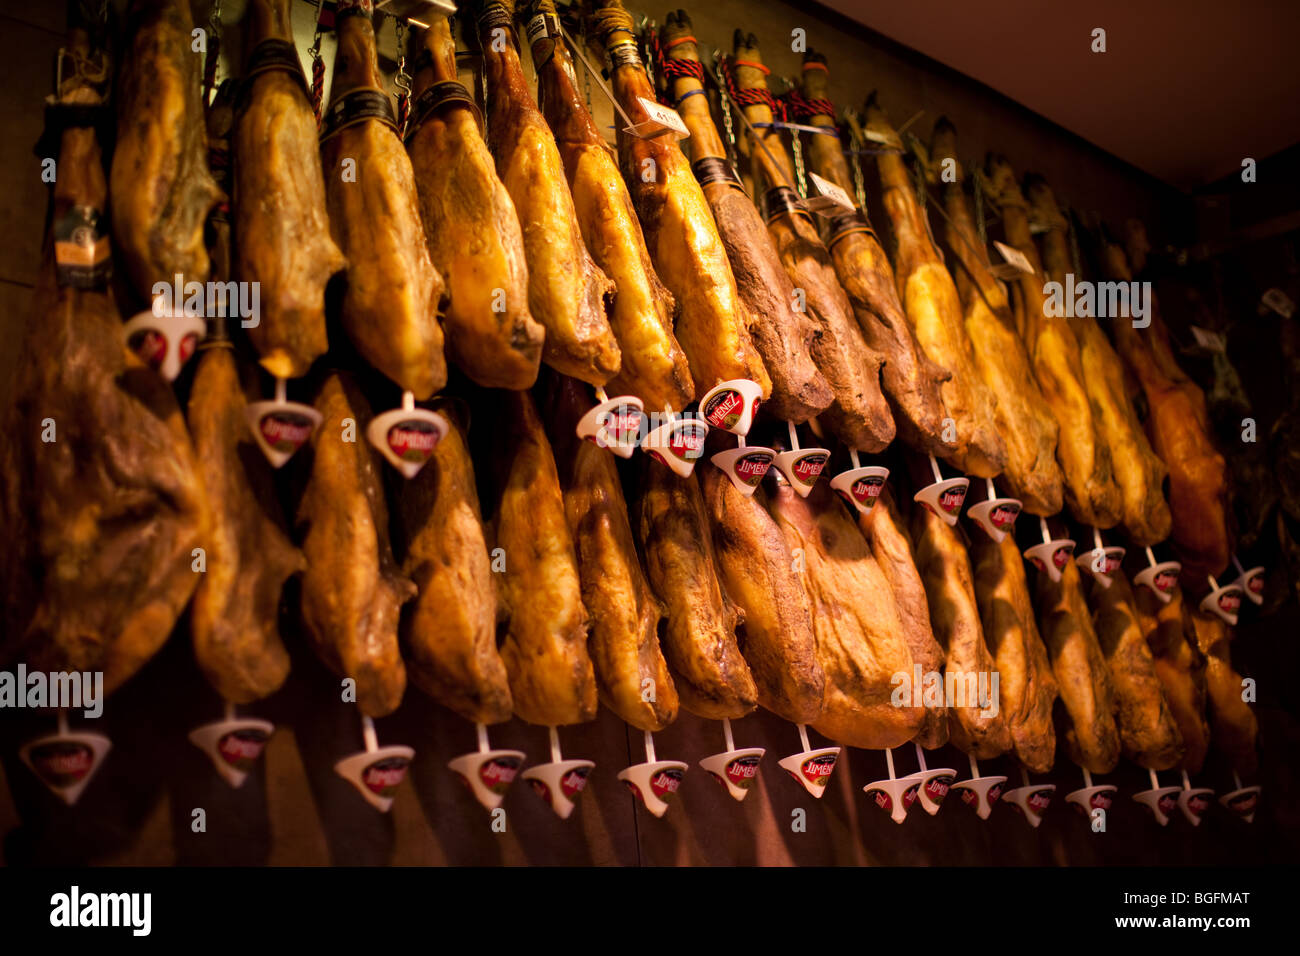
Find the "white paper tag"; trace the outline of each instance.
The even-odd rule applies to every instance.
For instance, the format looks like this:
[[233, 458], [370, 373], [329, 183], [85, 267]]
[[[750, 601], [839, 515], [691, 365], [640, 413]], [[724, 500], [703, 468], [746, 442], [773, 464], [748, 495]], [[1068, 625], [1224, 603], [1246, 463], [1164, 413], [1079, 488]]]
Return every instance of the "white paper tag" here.
[[667, 132], [678, 138], [685, 138], [689, 136], [689, 132], [679, 113], [674, 109], [645, 97], [637, 97], [647, 114], [647, 120], [626, 128], [627, 132], [639, 138], [648, 138]]
[[1291, 319], [1295, 310], [1295, 304], [1282, 290], [1275, 288], [1270, 288], [1263, 293], [1261, 300], [1268, 308], [1285, 318]]
[[1035, 270], [1026, 256], [1017, 249], [995, 240], [993, 244], [1005, 261], [1009, 265], [1015, 270], [1022, 273], [1033, 274]]
[[862, 132], [863, 139], [885, 145], [891, 145], [890, 139], [885, 135], [879, 132], [864, 128]]
[[800, 202], [802, 208], [816, 212], [825, 212], [829, 215], [846, 211], [852, 212], [856, 208], [853, 201], [847, 192], [838, 185], [825, 179], [810, 171], [808, 176], [817, 193]]
[[1190, 329], [1195, 340], [1200, 347], [1210, 351], [1219, 352], [1226, 352], [1226, 342], [1221, 334], [1192, 325]]

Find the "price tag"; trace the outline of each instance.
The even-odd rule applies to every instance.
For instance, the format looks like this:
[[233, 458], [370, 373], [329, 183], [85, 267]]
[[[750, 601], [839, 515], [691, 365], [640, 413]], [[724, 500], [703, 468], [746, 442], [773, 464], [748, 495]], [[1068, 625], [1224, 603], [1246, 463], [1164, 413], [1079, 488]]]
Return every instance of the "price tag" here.
[[1193, 337], [1201, 348], [1214, 352], [1226, 352], [1226, 342], [1222, 335], [1193, 325], [1190, 327]]
[[882, 133], [870, 129], [864, 128], [861, 132], [863, 139], [884, 145], [894, 145], [889, 137]]
[[817, 194], [800, 201], [799, 206], [804, 209], [829, 218], [847, 211], [852, 212], [856, 207], [847, 192], [838, 185], [825, 179], [811, 171], [807, 174]]
[[1270, 309], [1285, 318], [1290, 319], [1294, 315], [1295, 304], [1281, 289], [1271, 288], [1263, 293], [1261, 301]]
[[667, 133], [678, 139], [689, 137], [689, 132], [679, 113], [674, 109], [644, 97], [637, 97], [647, 115], [647, 120], [626, 128], [625, 132], [640, 138], [646, 139]]
[[1022, 274], [1033, 274], [1035, 270], [1029, 260], [1022, 252], [999, 241], [994, 241], [993, 245], [1003, 258], [1005, 262], [992, 265], [991, 271], [998, 279], [1013, 279]]

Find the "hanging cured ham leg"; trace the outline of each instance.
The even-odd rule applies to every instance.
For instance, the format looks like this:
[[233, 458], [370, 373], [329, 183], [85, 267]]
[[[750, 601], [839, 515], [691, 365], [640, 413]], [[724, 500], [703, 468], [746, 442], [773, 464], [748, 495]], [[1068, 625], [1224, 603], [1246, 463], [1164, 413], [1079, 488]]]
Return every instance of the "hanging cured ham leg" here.
[[[1116, 347], [1143, 389], [1149, 410], [1145, 428], [1155, 452], [1169, 469], [1169, 500], [1173, 521], [1172, 537], [1189, 579], [1201, 580], [1207, 574], [1219, 575], [1230, 562], [1231, 546], [1227, 504], [1227, 478], [1225, 461], [1210, 439], [1211, 432], [1203, 393], [1178, 367], [1152, 295], [1150, 328], [1134, 329], [1132, 321], [1120, 320], [1113, 323]], [[1108, 279], [1124, 282], [1132, 281], [1123, 250], [1117, 243], [1103, 243], [1103, 262]]]
[[978, 370], [994, 398], [995, 421], [1007, 452], [1002, 477], [1009, 494], [1021, 500], [1024, 511], [1039, 516], [1055, 515], [1062, 508], [1062, 475], [1056, 461], [1057, 423], [1035, 380], [1032, 363], [1015, 329], [1015, 323], [1003, 284], [993, 275], [984, 245], [978, 237], [973, 214], [964, 192], [964, 169], [957, 158], [955, 128], [943, 117], [935, 125], [930, 154], [932, 169], [943, 167], [948, 171], [942, 187], [947, 244], [953, 255], [953, 272]]
[[1061, 580], [1053, 581], [1047, 572], [1038, 572], [1035, 599], [1041, 635], [1046, 646], [1059, 689], [1061, 707], [1058, 714], [1063, 725], [1067, 752], [1072, 760], [1091, 773], [1106, 773], [1114, 769], [1120, 755], [1120, 742], [1115, 720], [1116, 704], [1109, 674], [1084, 599], [1078, 570], [1073, 561], [1067, 561], [1061, 571]]
[[912, 659], [901, 621], [887, 583], [860, 532], [826, 486], [817, 485], [806, 499], [798, 495], [787, 483], [780, 483], [768, 503], [792, 553], [800, 548], [803, 558], [801, 577], [809, 599], [819, 662], [825, 674], [825, 711], [812, 725], [822, 734], [844, 744], [867, 749], [894, 748], [914, 737], [926, 719], [923, 707], [895, 706], [892, 697], [897, 686], [894, 675], [912, 673]]
[[[889, 491], [885, 488], [869, 513], [858, 512], [856, 517], [859, 527], [868, 540], [874, 557], [889, 585], [898, 609], [914, 664], [911, 680], [915, 681], [915, 670], [918, 665], [922, 675], [939, 674], [944, 667], [944, 653], [934, 635], [926, 592], [900, 512]], [[941, 701], [936, 705], [926, 705], [924, 722], [914, 741], [922, 747], [933, 750], [949, 740], [948, 707]]]
[[[659, 277], [674, 295], [679, 309], [674, 333], [688, 357], [697, 399], [721, 380], [749, 379], [760, 385], [763, 401], [771, 396], [772, 382], [751, 337], [749, 326], [755, 319], [745, 308], [709, 205], [679, 145], [667, 133], [643, 139], [619, 130], [618, 145], [621, 169], [644, 231], [645, 241]], [[617, 0], [598, 0], [592, 31], [610, 59], [613, 94], [634, 125], [647, 121], [648, 113], [640, 98], [655, 102], [655, 94], [636, 49], [632, 18]]]
[[834, 396], [812, 358], [812, 347], [819, 330], [806, 311], [796, 311], [794, 287], [753, 202], [742, 188], [726, 158], [726, 149], [716, 128], [702, 82], [704, 74], [690, 19], [684, 11], [670, 12], [662, 32], [671, 91], [690, 134], [687, 144], [692, 161], [691, 167], [709, 205], [732, 270], [743, 307], [748, 310], [750, 335], [772, 379], [772, 396], [764, 408], [777, 418], [801, 424], [830, 405]]
[[[677, 717], [678, 693], [660, 647], [659, 625], [665, 614], [642, 570], [614, 457], [591, 442], [576, 440], [574, 426], [586, 407], [577, 382], [565, 378], [554, 383], [549, 418], [553, 423], [558, 468], [567, 522], [576, 547], [584, 606], [591, 616], [591, 631], [588, 643], [601, 701], [629, 724], [644, 731], [660, 731]], [[646, 695], [647, 680], [654, 693]]]
[[343, 326], [362, 357], [418, 400], [426, 399], [446, 383], [446, 370], [438, 309], [446, 284], [431, 261], [419, 215], [417, 195], [411, 163], [398, 137], [391, 104], [378, 68], [370, 0], [343, 0], [339, 5], [336, 29], [338, 41], [330, 106], [323, 115], [321, 150], [332, 233], [348, 258], [347, 287], [341, 310]]
[[131, 0], [122, 34], [128, 38], [115, 90], [118, 124], [110, 181], [114, 240], [137, 297], [151, 304], [155, 282], [172, 283], [179, 273], [185, 282], [207, 282], [210, 262], [204, 240], [204, 221], [222, 195], [209, 172], [201, 86], [201, 57], [191, 51], [191, 31], [195, 26], [189, 0]]
[[979, 373], [963, 319], [959, 296], [932, 236], [925, 215], [918, 202], [911, 177], [901, 155], [902, 140], [872, 96], [866, 107], [866, 131], [876, 140], [899, 152], [881, 152], [877, 157], [883, 203], [890, 220], [894, 242], [895, 276], [905, 313], [920, 346], [934, 363], [949, 370], [952, 376], [940, 389], [946, 411], [953, 420], [955, 441], [947, 445], [942, 457], [966, 474], [979, 477], [996, 477], [1005, 465], [1006, 450], [995, 425], [995, 401]]
[[513, 19], [515, 0], [481, 0], [478, 15], [478, 34], [485, 64], [489, 142], [498, 173], [514, 203], [522, 230], [529, 275], [529, 307], [534, 318], [546, 328], [543, 360], [558, 371], [600, 387], [620, 371], [621, 352], [608, 318], [616, 288], [592, 258], [584, 243], [556, 143], [532, 96], [521, 65]]
[[822, 714], [825, 679], [817, 654], [817, 646], [807, 595], [782, 532], [766, 509], [762, 490], [749, 497], [742, 494], [720, 469], [704, 469], [699, 476], [712, 531], [720, 583], [742, 611], [736, 628], [740, 645], [756, 686], [759, 704], [797, 725], [815, 721]]
[[525, 392], [502, 392], [499, 397], [495, 469], [498, 489], [491, 545], [503, 549], [506, 566], [500, 594], [504, 620], [498, 630], [506, 636], [500, 650], [507, 669], [516, 715], [531, 723], [555, 727], [588, 721], [596, 715], [597, 687], [587, 646], [589, 619], [582, 601], [579, 568], [552, 452], [531, 397]]
[[[851, 448], [874, 452], [883, 449], [896, 435], [893, 417], [879, 387], [882, 357], [868, 347], [810, 214], [797, 207], [798, 196], [791, 187], [793, 174], [785, 148], [776, 130], [758, 128], [751, 150], [756, 182], [763, 185], [768, 228], [792, 283], [803, 292], [803, 304], [820, 328], [813, 345], [813, 358], [831, 386], [835, 399], [821, 418], [840, 440]], [[736, 86], [755, 103], [743, 105], [751, 124], [771, 124], [773, 117], [771, 96], [767, 89], [756, 38], [737, 31], [733, 64]]]
[[434, 16], [428, 30], [412, 30], [411, 56], [417, 65], [413, 84], [414, 104], [406, 139], [418, 193], [420, 213], [431, 260], [446, 281], [448, 298], [444, 316], [446, 355], [481, 386], [520, 389], [532, 386], [538, 373], [545, 331], [529, 309], [528, 274], [522, 232], [511, 196], [498, 178], [490, 151], [482, 138], [479, 114], [468, 91], [457, 80], [454, 39], [446, 16]]
[[1086, 390], [1079, 344], [1063, 316], [1050, 314], [1044, 294], [1045, 277], [1030, 230], [1027, 205], [1008, 163], [998, 156], [988, 160], [989, 195], [1000, 211], [1007, 242], [1026, 256], [1034, 272], [1020, 273], [1015, 288], [1017, 324], [1034, 368], [1041, 392], [1058, 422], [1057, 455], [1064, 478], [1066, 504], [1078, 521], [1102, 529], [1113, 527], [1121, 518], [1122, 497], [1112, 471], [1111, 452]]
[[617, 394], [627, 393], [639, 397], [647, 408], [682, 410], [696, 393], [687, 358], [672, 332], [676, 300], [656, 275], [629, 193], [620, 176], [614, 153], [606, 146], [576, 86], [574, 65], [560, 36], [532, 33], [540, 21], [540, 30], [559, 29], [552, 0], [536, 0], [531, 5], [532, 53], [538, 72], [540, 106], [559, 147], [584, 242], [601, 269], [617, 284], [610, 320], [622, 354], [621, 370], [608, 386]]
[[[206, 495], [184, 421], [170, 386], [123, 347], [120, 315], [107, 289], [108, 239], [103, 234], [108, 194], [92, 113], [105, 102], [106, 57], [91, 54], [88, 33], [74, 24], [65, 49], [65, 78], [53, 109], [67, 108], [68, 123], [59, 136], [50, 233], [16, 369], [12, 402], [4, 413], [4, 442], [0, 442], [0, 529], [6, 544], [0, 555], [0, 584], [5, 595], [0, 628], [0, 668], [23, 662], [31, 671], [102, 671], [104, 693], [111, 693], [148, 661], [165, 641], [198, 582], [192, 550], [207, 545], [209, 522]], [[67, 258], [54, 236], [71, 222], [90, 231], [89, 258]]]
[[699, 716], [711, 719], [739, 718], [755, 708], [758, 690], [735, 641], [739, 611], [722, 590], [707, 518], [696, 475], [681, 477], [670, 470], [648, 462], [644, 469], [639, 508], [638, 534], [652, 586], [666, 608], [665, 653], [684, 706]]
[[[1114, 475], [1121, 493], [1122, 522], [1130, 538], [1138, 545], [1149, 546], [1167, 538], [1171, 529], [1171, 514], [1161, 486], [1168, 470], [1153, 451], [1129, 397], [1123, 365], [1107, 337], [1094, 318], [1070, 308], [1069, 326], [1079, 345], [1082, 380], [1098, 422], [1098, 428], [1110, 450]], [[1026, 177], [1025, 187], [1035, 219], [1047, 227], [1040, 240], [1046, 278], [1065, 287], [1068, 275], [1075, 272], [1066, 240], [1070, 224], [1062, 214], [1048, 185], [1039, 177]], [[1074, 275], [1075, 283], [1085, 277]]]
[[1166, 700], [1177, 724], [1184, 747], [1180, 768], [1194, 775], [1202, 769], [1210, 742], [1210, 731], [1206, 716], [1206, 662], [1197, 645], [1181, 588], [1174, 586], [1169, 602], [1162, 602], [1148, 588], [1139, 588], [1136, 595], [1136, 605], [1146, 641], [1153, 655], [1154, 667]]
[[1028, 771], [1046, 774], [1054, 764], [1056, 739], [1052, 716], [1059, 689], [1036, 623], [1023, 560], [1013, 534], [996, 543], [981, 529], [973, 533], [971, 556], [974, 574], [974, 588], [984, 634], [999, 671], [1002, 706], [1008, 721], [1017, 758]]
[[260, 294], [260, 320], [247, 331], [267, 371], [279, 378], [300, 377], [327, 348], [324, 296], [327, 282], [347, 264], [331, 233], [313, 111], [292, 37], [289, 12], [290, 0], [252, 0], [244, 94], [237, 105], [233, 144], [236, 280], [257, 284]]
[[356, 704], [363, 715], [376, 718], [391, 713], [400, 704], [406, 685], [406, 671], [399, 650], [398, 630], [400, 607], [415, 596], [415, 586], [399, 571], [389, 546], [389, 520], [376, 455], [365, 442], [357, 439], [371, 418], [367, 402], [354, 382], [338, 372], [326, 377], [314, 404], [323, 419], [312, 440], [314, 455], [310, 478], [299, 505], [298, 521], [306, 567], [302, 582], [301, 609], [306, 632], [320, 659], [339, 676], [356, 681]]
[[914, 507], [911, 519], [911, 533], [916, 549], [917, 567], [928, 594], [934, 633], [945, 650], [945, 682], [952, 682], [955, 698], [949, 702], [949, 725], [952, 742], [973, 758], [982, 759], [1004, 754], [1014, 746], [1008, 715], [1001, 705], [1000, 677], [985, 640], [976, 598], [970, 561], [959, 530], [950, 526], [926, 507]]
[[1094, 630], [1106, 660], [1117, 706], [1117, 722], [1123, 755], [1144, 768], [1159, 771], [1179, 766], [1184, 756], [1184, 745], [1174, 716], [1166, 701], [1151, 650], [1145, 638], [1137, 612], [1133, 592], [1122, 570], [1108, 574], [1111, 583], [1107, 587], [1094, 578], [1088, 585]]
[[1258, 761], [1256, 743], [1258, 723], [1254, 713], [1243, 697], [1244, 680], [1233, 667], [1230, 652], [1232, 636], [1231, 628], [1216, 616], [1194, 611], [1190, 614], [1195, 640], [1206, 661], [1205, 677], [1208, 696], [1213, 745], [1226, 757], [1232, 769], [1238, 773], [1253, 773], [1257, 768]]
[[512, 701], [506, 670], [497, 649], [496, 634], [498, 603], [471, 462], [462, 424], [449, 409], [441, 410], [451, 427], [438, 443], [428, 466], [398, 490], [396, 505], [403, 555], [403, 571], [419, 589], [402, 620], [401, 636], [412, 682], [420, 689], [467, 720], [486, 725], [507, 721], [512, 713]]
[[289, 659], [278, 631], [278, 609], [283, 585], [290, 576], [304, 569], [303, 557], [287, 536], [269, 471], [261, 455], [254, 454], [248, 431], [245, 397], [233, 348], [220, 332], [202, 346], [187, 413], [202, 478], [211, 504], [212, 527], [205, 545], [207, 571], [199, 577], [190, 617], [196, 657], [208, 681], [232, 704], [244, 704], [266, 697], [279, 688], [289, 673]]
[[[906, 319], [891, 265], [863, 209], [859, 208], [832, 218], [827, 244], [838, 279], [849, 299], [868, 346], [884, 358], [880, 381], [892, 408], [900, 437], [920, 451], [943, 455], [942, 424], [945, 413], [940, 386], [950, 378], [950, 373], [933, 362], [922, 350]], [[814, 126], [835, 130], [834, 106], [828, 98], [829, 77], [824, 58], [808, 50], [804, 57], [802, 86], [808, 114], [805, 121]], [[810, 135], [806, 148], [810, 169], [852, 195], [853, 184], [838, 135]]]

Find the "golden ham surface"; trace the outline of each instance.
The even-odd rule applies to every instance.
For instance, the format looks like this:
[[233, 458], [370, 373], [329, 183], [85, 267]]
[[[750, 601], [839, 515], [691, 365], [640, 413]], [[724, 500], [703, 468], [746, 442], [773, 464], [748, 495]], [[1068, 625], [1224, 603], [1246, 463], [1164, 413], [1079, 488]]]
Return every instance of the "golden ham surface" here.
[[[749, 148], [755, 184], [765, 192], [764, 202], [769, 232], [796, 291], [802, 290], [803, 306], [817, 324], [819, 333], [812, 344], [813, 358], [834, 393], [833, 404], [819, 417], [841, 441], [850, 447], [873, 452], [882, 450], [895, 437], [896, 429], [889, 406], [880, 390], [880, 369], [884, 358], [868, 347], [845, 292], [840, 288], [833, 266], [810, 214], [793, 206], [798, 197], [790, 185], [795, 181], [791, 165], [779, 133], [759, 124], [770, 124], [774, 117], [769, 106], [761, 103], [743, 105], [743, 111], [757, 131]], [[767, 91], [756, 36], [736, 30], [733, 66], [738, 89]]]
[[[295, 74], [278, 68], [249, 76], [245, 95], [236, 111], [233, 145], [235, 279], [259, 285], [260, 320], [247, 331], [265, 369], [281, 379], [302, 376], [329, 347], [325, 318], [325, 288], [331, 277], [345, 268], [346, 259], [331, 235], [315, 118], [305, 82], [300, 66]], [[252, 51], [264, 42], [291, 43], [290, 0], [251, 0], [249, 42]]]
[[[331, 134], [327, 118], [321, 149], [332, 234], [348, 258], [347, 285], [341, 308], [342, 325], [363, 359], [421, 401], [446, 385], [443, 332], [437, 315], [446, 284], [430, 258], [420, 217], [413, 168], [394, 127], [373, 115]], [[330, 110], [349, 94], [366, 90], [389, 102], [378, 67], [374, 31], [366, 15], [342, 14], [335, 29], [338, 37]]]
[[[893, 269], [863, 209], [857, 208], [853, 213], [832, 219], [827, 244], [837, 278], [849, 299], [868, 346], [882, 357], [881, 382], [900, 436], [908, 444], [924, 452], [942, 455], [945, 450], [941, 432], [946, 414], [940, 388], [952, 375], [924, 353], [909, 325], [900, 300]], [[813, 126], [835, 129], [834, 109], [828, 97], [829, 74], [823, 57], [809, 49], [804, 56], [801, 87], [813, 113], [806, 121]], [[811, 170], [853, 195], [854, 186], [838, 136], [820, 134], [805, 138], [806, 156]]]
[[[749, 317], [742, 305], [726, 251], [707, 202], [677, 142], [667, 133], [643, 140], [619, 130], [618, 147], [622, 175], [632, 197], [657, 274], [673, 294], [679, 307], [674, 332], [688, 358], [697, 400], [718, 381], [747, 377], [761, 386], [763, 401], [770, 397], [773, 384], [748, 330]], [[650, 118], [640, 98], [655, 101], [655, 94], [636, 51], [631, 17], [616, 0], [601, 0], [596, 5], [589, 34], [613, 57], [610, 80], [613, 93], [634, 125]]]
[[[746, 323], [754, 344], [772, 380], [772, 395], [765, 407], [776, 418], [801, 424], [828, 407], [834, 398], [829, 386], [812, 359], [812, 347], [820, 331], [806, 311], [796, 311], [794, 288], [755, 205], [735, 177], [713, 119], [707, 95], [695, 92], [704, 89], [698, 76], [685, 71], [670, 78], [671, 92], [690, 135], [686, 142], [692, 162], [691, 167], [709, 205], [735, 279], [740, 300], [748, 315]], [[668, 59], [699, 63], [699, 49], [691, 34], [692, 22], [684, 11], [670, 12], [661, 33]]]
[[[529, 278], [529, 307], [534, 318], [546, 328], [542, 360], [559, 372], [602, 387], [621, 369], [621, 352], [608, 318], [616, 288], [585, 247], [556, 141], [538, 109], [522, 69], [513, 20], [514, 4], [488, 0], [478, 8], [478, 32], [487, 86], [488, 142], [498, 173], [514, 203], [522, 231]], [[494, 38], [494, 31], [504, 31], [504, 42]]]
[[994, 420], [995, 400], [977, 369], [957, 290], [933, 239], [927, 219], [916, 198], [912, 179], [902, 157], [902, 140], [872, 95], [865, 107], [865, 133], [899, 152], [883, 152], [876, 157], [882, 190], [881, 198], [892, 227], [895, 276], [905, 313], [919, 343], [930, 360], [951, 372], [951, 378], [940, 386], [946, 411], [953, 421], [954, 442], [946, 443], [942, 457], [961, 471], [973, 477], [996, 477], [1005, 466], [1006, 450]]
[[[504, 185], [498, 179], [492, 156], [481, 136], [478, 112], [470, 103], [452, 99], [427, 113], [412, 115], [407, 133], [407, 147], [417, 188], [420, 213], [430, 257], [447, 283], [447, 301], [443, 316], [446, 355], [472, 380], [481, 386], [518, 389], [531, 387], [538, 374], [545, 331], [529, 310], [529, 282], [523, 237], [515, 207]], [[420, 96], [435, 85], [456, 82], [455, 45], [446, 16], [435, 16], [428, 30], [412, 30], [410, 58], [417, 64], [413, 80], [414, 108], [419, 111]]]

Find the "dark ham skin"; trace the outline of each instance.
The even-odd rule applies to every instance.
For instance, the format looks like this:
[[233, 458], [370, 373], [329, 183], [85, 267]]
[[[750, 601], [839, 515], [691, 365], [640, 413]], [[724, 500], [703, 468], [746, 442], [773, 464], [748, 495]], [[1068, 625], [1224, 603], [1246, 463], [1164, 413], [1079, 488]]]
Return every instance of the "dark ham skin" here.
[[[269, 70], [255, 76], [236, 115], [233, 136], [235, 279], [258, 283], [260, 290], [259, 324], [247, 330], [265, 369], [279, 378], [304, 376], [314, 361], [328, 349], [325, 315], [325, 287], [331, 278], [347, 264], [330, 232], [314, 111], [300, 80], [284, 70]], [[249, 49], [267, 40], [290, 41], [289, 0], [251, 0]]]
[[204, 239], [204, 226], [209, 212], [222, 196], [208, 169], [205, 120], [201, 95], [202, 58], [191, 51], [193, 20], [189, 0], [134, 0], [128, 6], [124, 34], [128, 39], [118, 74], [115, 95], [118, 123], [110, 181], [114, 241], [137, 298], [150, 304], [155, 282], [172, 283], [177, 273], [186, 281], [207, 282], [210, 262]]
[[[835, 274], [830, 255], [823, 244], [811, 215], [800, 209], [775, 212], [769, 208], [767, 229], [795, 289], [803, 291], [802, 299], [808, 315], [818, 324], [818, 334], [813, 343], [812, 358], [835, 394], [833, 402], [820, 418], [847, 447], [873, 452], [881, 451], [895, 438], [896, 427], [891, 410], [882, 393], [880, 375], [883, 357], [868, 346], [850, 303]], [[750, 148], [755, 180], [771, 197], [771, 190], [794, 183], [793, 169], [778, 132], [759, 127], [758, 140]], [[743, 90], [767, 89], [756, 37], [735, 32], [735, 74], [737, 86]], [[752, 124], [770, 123], [774, 116], [766, 104], [745, 105], [744, 112]]]
[[[863, 209], [856, 209], [862, 228], [837, 229], [833, 222], [828, 247], [837, 277], [852, 305], [855, 316], [869, 346], [885, 359], [880, 378], [902, 440], [925, 453], [943, 454], [942, 423], [946, 413], [940, 389], [952, 374], [931, 360], [920, 347], [908, 323], [898, 295], [893, 269]], [[805, 141], [810, 169], [852, 195], [853, 184], [838, 135], [810, 135]], [[829, 79], [824, 58], [810, 50], [806, 53], [802, 78], [804, 95], [815, 107], [826, 104]], [[813, 126], [835, 128], [835, 116], [817, 111], [806, 121]]]
[[[772, 396], [765, 406], [768, 413], [780, 419], [802, 424], [828, 407], [835, 396], [811, 357], [818, 329], [809, 314], [794, 310], [795, 291], [756, 206], [736, 181], [728, 180], [702, 183], [702, 190], [711, 210], [730, 263], [743, 307], [747, 310], [749, 333], [772, 379]], [[691, 137], [686, 141], [694, 164], [711, 158], [726, 162], [726, 152], [713, 119], [707, 96], [691, 93], [703, 87], [693, 75], [672, 76], [672, 92]], [[691, 40], [692, 22], [684, 11], [670, 12], [661, 33], [670, 60], [699, 61], [698, 45]]]
[[[0, 531], [7, 546], [0, 552], [0, 590], [6, 596], [0, 614], [0, 668], [21, 662], [38, 671], [103, 671], [104, 693], [110, 693], [139, 670], [167, 640], [199, 580], [194, 552], [208, 543], [209, 512], [190, 440], [171, 386], [123, 345], [120, 313], [103, 283], [90, 289], [58, 284], [53, 235], [49, 237], [18, 362], [12, 402], [3, 414], [4, 442], [0, 442]], [[77, 206], [106, 213], [107, 193], [100, 148], [92, 127], [69, 127], [61, 133], [53, 200], [55, 221]], [[59, 92], [62, 103], [97, 106], [105, 93], [78, 71]], [[88, 33], [74, 25], [65, 48], [71, 58], [83, 59], [90, 54]]]
[[[518, 389], [531, 387], [538, 375], [545, 331], [530, 312], [528, 297], [529, 278], [522, 232], [513, 201], [498, 177], [490, 151], [482, 138], [477, 111], [468, 103], [448, 101], [408, 132], [407, 146], [415, 176], [424, 231], [433, 263], [447, 281], [448, 301], [443, 315], [446, 356], [480, 386]], [[456, 81], [455, 45], [446, 16], [436, 16], [427, 30], [412, 30], [410, 58], [415, 63], [427, 52], [426, 64], [415, 69], [413, 94], [417, 97], [433, 84]]]
[[[348, 259], [347, 284], [341, 311], [343, 326], [362, 358], [420, 401], [427, 398], [447, 383], [442, 330], [438, 315], [446, 284], [431, 260], [420, 217], [413, 168], [396, 130], [373, 116], [328, 137], [320, 144], [331, 232]], [[360, 89], [384, 93], [383, 78], [379, 71], [374, 31], [368, 16], [346, 14], [337, 22], [338, 45], [331, 96], [333, 101]], [[354, 162], [355, 182], [348, 178], [344, 159]]]

